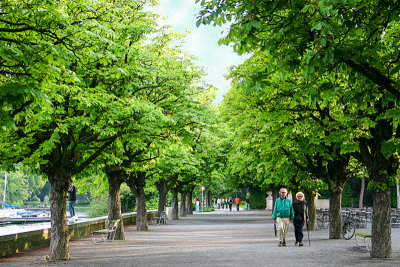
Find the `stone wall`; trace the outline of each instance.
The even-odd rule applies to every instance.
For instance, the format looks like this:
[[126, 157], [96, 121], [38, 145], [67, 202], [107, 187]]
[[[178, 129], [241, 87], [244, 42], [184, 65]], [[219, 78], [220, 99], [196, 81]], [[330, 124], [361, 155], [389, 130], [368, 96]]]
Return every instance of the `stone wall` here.
[[[50, 242], [50, 235], [51, 229], [49, 228], [10, 235], [0, 236], [0, 257], [12, 255], [25, 250], [30, 250], [41, 247], [49, 246]], [[68, 226], [70, 238], [79, 238], [87, 236], [91, 234], [91, 232], [105, 228], [106, 226], [107, 216], [85, 220], [84, 222], [78, 222]], [[136, 223], [136, 212], [128, 213], [122, 215], [124, 225], [132, 225]], [[157, 211], [149, 211], [147, 216], [149, 220], [157, 215]]]

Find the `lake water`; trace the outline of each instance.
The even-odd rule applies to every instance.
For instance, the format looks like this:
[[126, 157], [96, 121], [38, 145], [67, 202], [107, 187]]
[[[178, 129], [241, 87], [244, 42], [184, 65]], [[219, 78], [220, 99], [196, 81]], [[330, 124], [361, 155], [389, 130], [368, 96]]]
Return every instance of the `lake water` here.
[[[52, 227], [50, 222], [40, 222], [42, 223], [37, 223], [17, 224], [12, 224], [0, 225], [0, 236], [8, 235], [10, 234], [14, 234], [32, 231], [44, 229]], [[79, 221], [83, 221], [86, 216], [86, 211], [76, 211], [77, 216], [80, 218]], [[69, 213], [66, 214], [69, 216]]]

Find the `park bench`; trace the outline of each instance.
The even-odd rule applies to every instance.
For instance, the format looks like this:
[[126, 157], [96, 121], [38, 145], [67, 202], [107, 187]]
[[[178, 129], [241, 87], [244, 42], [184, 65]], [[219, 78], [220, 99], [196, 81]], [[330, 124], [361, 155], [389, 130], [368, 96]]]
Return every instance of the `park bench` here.
[[[369, 251], [370, 243], [371, 245], [371, 237], [372, 237], [371, 233], [363, 232], [355, 232], [355, 240], [358, 247], [366, 248], [367, 251]], [[362, 238], [363, 238], [364, 242], [364, 244], [360, 244], [362, 243], [357, 240], [357, 237]]]
[[[103, 229], [92, 232], [92, 237], [95, 244], [103, 243], [109, 241], [113, 241], [115, 237], [116, 233], [117, 230], [120, 223], [120, 222], [119, 218], [118, 220], [114, 220], [110, 221], [107, 228], [105, 229]], [[100, 234], [102, 235], [102, 238], [95, 238], [95, 235], [97, 235]]]
[[160, 215], [160, 217], [153, 217], [152, 220], [152, 224], [155, 225], [166, 224], [167, 216], [165, 211], [162, 211]]

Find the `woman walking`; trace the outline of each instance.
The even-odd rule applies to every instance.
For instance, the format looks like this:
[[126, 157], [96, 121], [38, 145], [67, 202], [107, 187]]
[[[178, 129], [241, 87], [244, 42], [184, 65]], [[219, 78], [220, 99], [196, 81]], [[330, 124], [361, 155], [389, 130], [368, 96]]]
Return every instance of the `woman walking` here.
[[304, 195], [302, 192], [298, 192], [297, 194], [296, 192], [296, 201], [293, 202], [293, 207], [295, 215], [294, 221], [293, 222], [295, 234], [296, 242], [295, 241], [295, 246], [300, 245], [298, 246], [303, 246], [303, 229], [304, 223], [308, 221], [307, 205], [306, 201], [304, 199]]

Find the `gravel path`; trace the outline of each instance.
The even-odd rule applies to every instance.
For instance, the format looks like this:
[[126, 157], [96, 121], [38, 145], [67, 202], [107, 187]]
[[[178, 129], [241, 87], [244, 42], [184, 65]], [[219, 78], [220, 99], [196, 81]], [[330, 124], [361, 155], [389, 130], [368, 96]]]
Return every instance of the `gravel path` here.
[[308, 243], [307, 235], [305, 231], [305, 247], [295, 247], [293, 226], [290, 227], [287, 247], [277, 247], [278, 241], [274, 236], [273, 224], [270, 211], [233, 211], [219, 210], [211, 213], [195, 214], [176, 221], [168, 221], [166, 225], [149, 226], [149, 232], [137, 232], [134, 225], [125, 228], [126, 240], [95, 245], [89, 237], [71, 240], [70, 245], [71, 260], [64, 262], [45, 262], [44, 257], [48, 254], [49, 248], [45, 248], [29, 252], [24, 252], [12, 257], [0, 259], [0, 265], [9, 266], [39, 266], [43, 265], [66, 266], [247, 266], [343, 266], [400, 266], [400, 229], [392, 229], [392, 241], [393, 257], [389, 259], [371, 259], [368, 252], [356, 247], [354, 239], [348, 240], [328, 240], [328, 229], [310, 232], [311, 247]]

